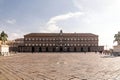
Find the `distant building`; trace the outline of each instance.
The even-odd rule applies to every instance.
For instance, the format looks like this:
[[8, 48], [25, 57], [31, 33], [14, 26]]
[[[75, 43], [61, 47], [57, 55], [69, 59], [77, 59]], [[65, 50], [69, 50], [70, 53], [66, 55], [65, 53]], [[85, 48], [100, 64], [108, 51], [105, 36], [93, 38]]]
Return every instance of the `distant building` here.
[[99, 46], [98, 43], [99, 39], [98, 41], [98, 35], [97, 35], [90, 33], [63, 33], [61, 29], [60, 33], [32, 33], [24, 35], [24, 43], [21, 43], [23, 44], [18, 46], [18, 51], [21, 52], [90, 52], [103, 51], [104, 49], [104, 47], [103, 46]]
[[18, 50], [18, 46], [24, 46], [24, 38], [17, 38], [17, 39], [9, 41], [8, 42], [7, 44], [9, 45], [9, 51], [11, 52], [12, 51], [17, 52]]

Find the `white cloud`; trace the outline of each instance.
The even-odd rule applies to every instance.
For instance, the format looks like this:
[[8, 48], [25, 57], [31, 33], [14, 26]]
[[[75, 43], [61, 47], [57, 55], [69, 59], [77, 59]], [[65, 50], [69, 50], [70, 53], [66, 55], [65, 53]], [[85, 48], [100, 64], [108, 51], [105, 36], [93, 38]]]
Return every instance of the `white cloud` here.
[[8, 19], [6, 22], [9, 24], [15, 24], [16, 22], [16, 20], [14, 19]]
[[70, 19], [70, 18], [74, 18], [77, 17], [77, 18], [83, 14], [84, 13], [78, 12], [73, 12], [75, 13], [70, 12], [70, 13], [65, 14], [52, 17], [47, 23], [46, 25], [47, 27], [47, 31], [50, 32], [58, 32], [61, 28], [62, 27], [58, 26], [58, 22]]
[[4, 30], [2, 29], [6, 27], [6, 24], [2, 23], [0, 23], [0, 30]]
[[120, 22], [119, 24], [120, 18], [120, 0], [73, 0], [74, 4], [79, 10], [83, 12], [85, 16], [81, 18], [80, 17], [80, 21], [84, 21], [84, 23], [81, 23], [77, 26], [80, 26], [85, 25], [85, 29], [87, 29], [82, 31], [84, 31], [88, 30], [88, 32], [95, 33], [99, 35], [100, 41], [100, 45], [108, 45], [108, 47], [112, 47], [114, 38], [114, 34], [116, 34], [119, 30], [120, 32]]
[[73, 0], [74, 5], [78, 8], [83, 11], [91, 11], [100, 12], [104, 10], [106, 10], [107, 6], [109, 6], [117, 2], [116, 1], [118, 2], [118, 0], [77, 0]]
[[84, 13], [78, 12], [74, 12], [76, 13], [69, 12], [69, 13], [61, 15], [56, 16], [51, 18], [48, 22], [47, 24], [57, 23], [59, 21], [66, 20], [73, 17], [78, 17]]
[[11, 40], [19, 38], [23, 38], [23, 34], [21, 33], [14, 33], [16, 32], [10, 33], [8, 31], [8, 39]]

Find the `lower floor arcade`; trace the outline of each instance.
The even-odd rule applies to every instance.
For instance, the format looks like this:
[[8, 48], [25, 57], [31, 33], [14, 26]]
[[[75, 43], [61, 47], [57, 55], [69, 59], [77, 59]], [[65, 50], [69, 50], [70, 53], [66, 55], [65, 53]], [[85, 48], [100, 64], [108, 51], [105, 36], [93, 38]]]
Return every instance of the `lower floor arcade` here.
[[19, 47], [15, 49], [15, 51], [22, 52], [96, 52], [99, 51], [97, 52], [102, 51], [104, 50], [104, 47], [102, 46], [96, 46], [92, 47], [94, 46], [90, 47], [45, 47], [31, 46], [19, 46]]

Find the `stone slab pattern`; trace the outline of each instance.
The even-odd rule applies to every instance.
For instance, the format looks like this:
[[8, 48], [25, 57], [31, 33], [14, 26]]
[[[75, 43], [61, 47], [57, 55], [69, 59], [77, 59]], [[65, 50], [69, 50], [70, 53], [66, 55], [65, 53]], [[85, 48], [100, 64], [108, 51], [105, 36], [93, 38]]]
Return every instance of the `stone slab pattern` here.
[[103, 55], [92, 53], [38, 53], [20, 53], [22, 54], [18, 54], [10, 56], [3, 57], [2, 55], [0, 58], [0, 80], [120, 80], [120, 65], [119, 60], [120, 62], [120, 57], [112, 57], [108, 55]]

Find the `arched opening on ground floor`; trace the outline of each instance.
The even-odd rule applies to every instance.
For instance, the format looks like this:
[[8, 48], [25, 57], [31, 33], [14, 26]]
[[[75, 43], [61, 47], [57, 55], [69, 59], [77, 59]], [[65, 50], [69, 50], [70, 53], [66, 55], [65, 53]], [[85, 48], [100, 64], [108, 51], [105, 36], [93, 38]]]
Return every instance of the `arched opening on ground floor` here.
[[84, 52], [83, 47], [81, 47], [81, 52]]
[[46, 47], [46, 52], [48, 52], [48, 47]]
[[32, 46], [32, 52], [36, 51], [35, 50], [34, 46], [33, 48]]
[[60, 52], [63, 52], [63, 48], [61, 46], [60, 48]]
[[42, 52], [41, 47], [39, 47], [39, 52]]
[[88, 52], [91, 52], [90, 47], [88, 47]]
[[76, 52], [77, 51], [75, 46], [74, 48], [74, 52]]

